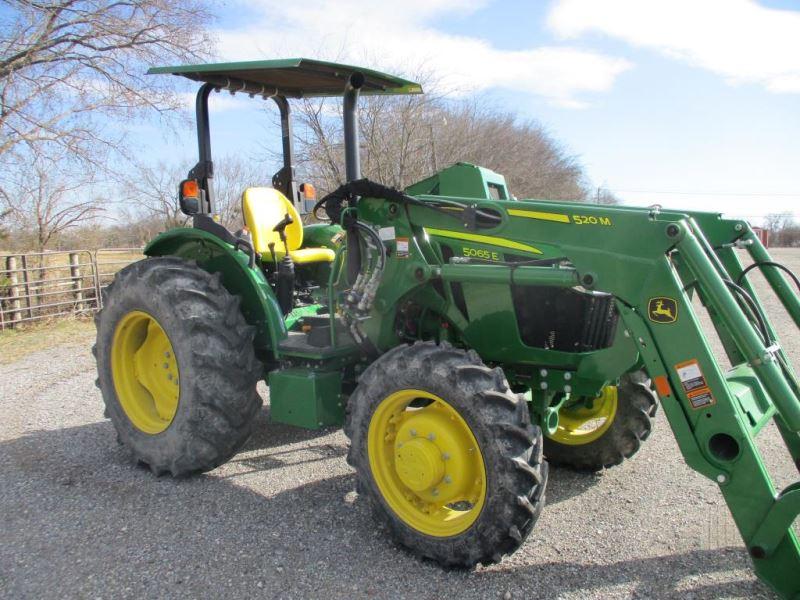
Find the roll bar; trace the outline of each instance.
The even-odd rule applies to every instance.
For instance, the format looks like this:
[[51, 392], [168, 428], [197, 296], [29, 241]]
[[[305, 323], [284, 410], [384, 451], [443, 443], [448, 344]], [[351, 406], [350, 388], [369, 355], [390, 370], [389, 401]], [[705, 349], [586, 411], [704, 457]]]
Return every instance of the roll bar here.
[[[219, 91], [223, 86], [208, 82], [201, 86], [197, 94], [195, 103], [198, 146], [198, 162], [189, 172], [188, 178], [198, 180], [204, 200], [200, 207], [200, 214], [214, 214], [213, 192], [211, 184], [213, 177], [213, 164], [211, 152], [208, 100], [213, 89]], [[357, 71], [350, 75], [345, 86], [343, 101], [343, 118], [346, 182], [361, 179], [359, 148], [359, 136], [357, 114], [357, 104], [361, 89], [366, 81], [364, 75]], [[272, 184], [296, 205], [300, 203], [293, 162], [293, 136], [289, 103], [285, 95], [274, 94], [270, 96], [278, 106], [280, 114], [283, 161], [283, 167], [272, 177]], [[250, 92], [244, 87], [237, 89], [231, 88], [231, 92], [240, 91]]]

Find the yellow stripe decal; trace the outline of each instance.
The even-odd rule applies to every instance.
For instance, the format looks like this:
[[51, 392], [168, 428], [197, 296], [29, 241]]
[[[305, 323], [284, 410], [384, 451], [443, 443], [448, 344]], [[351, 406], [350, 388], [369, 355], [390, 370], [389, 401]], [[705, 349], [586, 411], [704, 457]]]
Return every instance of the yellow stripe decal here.
[[514, 216], [529, 218], [533, 219], [565, 223], [570, 223], [569, 216], [565, 214], [551, 213], [514, 209], [509, 209], [507, 214]]
[[475, 242], [518, 250], [538, 254], [543, 254], [540, 250], [534, 247], [514, 241], [496, 237], [454, 231], [429, 228], [425, 228], [426, 232], [432, 235]]

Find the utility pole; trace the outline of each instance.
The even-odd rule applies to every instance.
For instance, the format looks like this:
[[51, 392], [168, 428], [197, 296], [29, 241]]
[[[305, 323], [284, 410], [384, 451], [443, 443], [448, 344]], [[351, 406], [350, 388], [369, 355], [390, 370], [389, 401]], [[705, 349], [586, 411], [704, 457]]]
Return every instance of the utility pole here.
[[429, 122], [429, 131], [431, 152], [431, 156], [432, 168], [434, 173], [438, 171], [436, 152], [434, 132], [433, 124]]
[[599, 185], [596, 190], [596, 201], [595, 203], [599, 205], [600, 203], [600, 196], [601, 188]]

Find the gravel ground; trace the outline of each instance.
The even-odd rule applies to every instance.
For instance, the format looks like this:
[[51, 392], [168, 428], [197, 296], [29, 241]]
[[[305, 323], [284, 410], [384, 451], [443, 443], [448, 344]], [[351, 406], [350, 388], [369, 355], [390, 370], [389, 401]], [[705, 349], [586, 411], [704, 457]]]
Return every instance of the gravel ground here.
[[[112, 425], [103, 418], [88, 336], [0, 367], [0, 596], [8, 598], [75, 597], [85, 598], [200, 597], [331, 598], [625, 598], [636, 597], [715, 598], [722, 597], [773, 598], [751, 572], [750, 564], [716, 486], [686, 467], [660, 411], [655, 432], [634, 460], [598, 475], [583, 475], [560, 469], [551, 470], [546, 509], [530, 538], [516, 554], [489, 568], [449, 572], [397, 549], [372, 519], [365, 501], [355, 496], [353, 471], [345, 464], [346, 440], [340, 431], [309, 432], [269, 423], [266, 407], [257, 434], [231, 462], [204, 476], [183, 480], [156, 477], [134, 465], [116, 441]], [[767, 430], [760, 438], [779, 482], [787, 482], [794, 472], [784, 459], [776, 431]], [[777, 252], [776, 256], [800, 272], [800, 253]], [[800, 343], [784, 338], [797, 365]], [[787, 317], [775, 310], [780, 331], [789, 331]]]

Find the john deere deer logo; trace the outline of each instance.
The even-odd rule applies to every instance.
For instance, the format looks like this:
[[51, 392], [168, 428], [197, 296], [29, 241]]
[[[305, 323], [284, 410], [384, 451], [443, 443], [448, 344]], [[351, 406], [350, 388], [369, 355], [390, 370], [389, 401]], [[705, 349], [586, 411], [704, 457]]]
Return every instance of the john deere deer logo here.
[[648, 316], [651, 321], [658, 323], [674, 323], [677, 319], [677, 303], [674, 299], [666, 297], [658, 297], [649, 299], [648, 308]]

